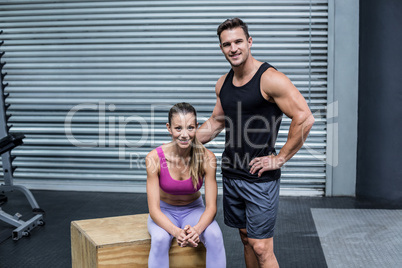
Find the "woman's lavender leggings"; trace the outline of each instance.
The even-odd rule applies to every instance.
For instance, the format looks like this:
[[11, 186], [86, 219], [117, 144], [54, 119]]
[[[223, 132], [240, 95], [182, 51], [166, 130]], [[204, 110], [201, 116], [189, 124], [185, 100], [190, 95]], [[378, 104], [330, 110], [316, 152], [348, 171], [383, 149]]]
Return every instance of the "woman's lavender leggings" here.
[[[173, 236], [160, 227], [149, 217], [148, 220], [148, 230], [151, 236], [151, 248], [149, 256], [148, 265], [149, 268], [169, 268], [169, 251], [173, 237]], [[204, 232], [199, 236], [206, 249], [206, 268], [217, 268], [226, 267], [226, 258], [222, 234], [219, 226], [215, 220], [204, 230]], [[160, 207], [163, 213], [177, 226], [183, 229], [187, 225], [193, 226], [197, 224], [205, 209], [205, 207], [201, 197], [190, 204], [183, 206], [176, 206], [170, 205], [160, 200]]]

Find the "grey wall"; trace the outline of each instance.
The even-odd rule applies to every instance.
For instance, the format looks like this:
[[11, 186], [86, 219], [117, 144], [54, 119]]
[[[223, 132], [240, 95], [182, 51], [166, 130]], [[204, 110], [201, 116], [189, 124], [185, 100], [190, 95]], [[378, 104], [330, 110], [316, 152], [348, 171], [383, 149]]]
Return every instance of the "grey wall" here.
[[327, 117], [328, 121], [327, 130], [328, 137], [327, 142], [327, 173], [326, 196], [354, 196], [356, 183], [357, 128], [358, 104], [358, 66], [359, 62], [358, 58], [359, 50], [359, 0], [329, 0], [328, 64], [328, 96]]
[[402, 203], [402, 163], [401, 159], [402, 107], [402, 40], [401, 36], [402, 16], [402, 0], [360, 0], [360, 31], [359, 76], [358, 143], [357, 175], [356, 192], [357, 197], [364, 198], [373, 198], [380, 200]]

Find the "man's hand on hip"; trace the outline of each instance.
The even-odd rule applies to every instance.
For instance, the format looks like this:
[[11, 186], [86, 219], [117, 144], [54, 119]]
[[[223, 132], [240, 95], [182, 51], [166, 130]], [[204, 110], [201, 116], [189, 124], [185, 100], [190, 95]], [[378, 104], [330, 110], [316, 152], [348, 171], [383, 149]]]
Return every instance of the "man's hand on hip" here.
[[261, 177], [262, 173], [266, 171], [272, 170], [276, 170], [280, 168], [281, 168], [285, 161], [284, 159], [274, 155], [268, 155], [270, 156], [257, 157], [252, 160], [249, 164], [250, 167], [251, 165], [250, 172], [251, 174], [255, 174], [258, 170], [258, 177]]

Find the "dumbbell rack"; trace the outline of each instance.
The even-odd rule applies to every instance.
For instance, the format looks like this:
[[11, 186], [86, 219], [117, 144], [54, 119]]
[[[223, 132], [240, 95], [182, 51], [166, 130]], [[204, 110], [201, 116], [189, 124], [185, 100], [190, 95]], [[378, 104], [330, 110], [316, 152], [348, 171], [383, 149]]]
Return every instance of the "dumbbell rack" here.
[[[3, 163], [4, 184], [0, 184], [0, 193], [3, 194], [8, 192], [12, 192], [16, 190], [22, 192], [28, 200], [35, 214], [32, 218], [26, 221], [21, 220], [22, 216], [19, 212], [13, 216], [3, 211], [0, 206], [0, 220], [18, 228], [13, 230], [12, 235], [13, 240], [19, 240], [21, 237], [29, 235], [31, 230], [36, 227], [44, 224], [43, 216], [44, 212], [39, 206], [29, 189], [21, 185], [14, 185], [13, 181], [14, 179], [13, 174], [14, 170], [12, 164], [14, 158], [11, 154], [11, 149], [23, 143], [22, 140], [25, 136], [22, 134], [9, 134], [9, 129], [13, 126], [8, 126], [7, 122], [10, 116], [6, 112], [9, 106], [5, 102], [5, 101], [9, 94], [5, 94], [4, 89], [9, 85], [3, 83], [4, 77], [8, 74], [3, 72], [3, 68], [6, 62], [2, 63], [1, 59], [5, 53], [3, 50], [0, 54], [0, 138], [2, 143], [7, 145], [2, 147], [1, 149], [2, 165]], [[0, 41], [0, 47], [3, 45], [4, 41]], [[0, 37], [1, 35], [3, 31], [0, 31]]]

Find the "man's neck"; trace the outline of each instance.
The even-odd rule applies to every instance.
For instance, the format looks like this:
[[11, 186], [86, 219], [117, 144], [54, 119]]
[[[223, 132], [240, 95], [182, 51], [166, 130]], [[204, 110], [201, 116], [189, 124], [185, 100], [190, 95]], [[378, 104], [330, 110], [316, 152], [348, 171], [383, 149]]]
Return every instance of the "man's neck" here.
[[234, 79], [240, 83], [241, 84], [242, 84], [249, 81], [254, 75], [257, 71], [261, 65], [263, 63], [250, 56], [248, 60], [241, 65], [236, 67], [232, 67], [232, 68], [234, 72]]

